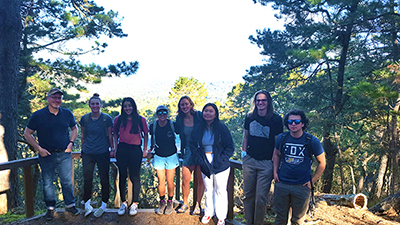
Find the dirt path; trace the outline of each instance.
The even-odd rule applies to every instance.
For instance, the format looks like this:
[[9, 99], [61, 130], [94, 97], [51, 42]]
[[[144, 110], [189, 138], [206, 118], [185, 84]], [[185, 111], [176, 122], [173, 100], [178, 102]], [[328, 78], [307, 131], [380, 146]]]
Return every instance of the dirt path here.
[[[156, 214], [154, 210], [148, 209], [140, 209], [137, 215], [132, 217], [126, 214], [123, 216], [117, 216], [117, 209], [108, 209], [101, 218], [97, 218], [92, 215], [85, 217], [81, 214], [77, 216], [70, 215], [69, 213], [65, 213], [63, 210], [59, 210], [55, 213], [53, 221], [47, 221], [42, 217], [43, 215], [27, 220], [12, 224], [27, 225], [41, 225], [39, 224], [58, 225], [63, 224], [78, 225], [99, 224], [112, 225], [116, 224], [121, 225], [127, 224], [140, 225], [202, 225], [201, 220], [200, 222], [201, 217], [197, 216], [192, 216], [187, 212], [183, 214], [174, 213], [170, 215], [160, 215]], [[209, 225], [216, 224], [216, 219], [214, 222], [210, 220]], [[226, 224], [236, 224], [236, 225], [241, 223], [231, 223], [227, 222]]]

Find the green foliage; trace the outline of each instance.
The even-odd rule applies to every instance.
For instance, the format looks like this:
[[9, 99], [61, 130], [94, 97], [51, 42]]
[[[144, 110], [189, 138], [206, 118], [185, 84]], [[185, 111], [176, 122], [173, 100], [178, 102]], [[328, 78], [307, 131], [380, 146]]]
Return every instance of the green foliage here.
[[195, 109], [200, 110], [206, 103], [208, 94], [204, 83], [198, 82], [200, 81], [192, 77], [188, 78], [189, 77], [180, 77], [174, 84], [174, 86], [169, 93], [169, 100], [168, 107], [170, 110], [172, 116], [177, 115], [178, 106], [177, 105], [180, 98], [185, 95], [189, 96], [195, 104]]

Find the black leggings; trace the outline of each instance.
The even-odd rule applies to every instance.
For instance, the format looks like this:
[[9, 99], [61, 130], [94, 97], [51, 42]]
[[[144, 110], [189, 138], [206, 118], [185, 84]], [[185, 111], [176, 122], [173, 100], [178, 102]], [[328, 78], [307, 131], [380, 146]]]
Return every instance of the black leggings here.
[[82, 152], [81, 154], [83, 167], [84, 183], [84, 194], [83, 199], [86, 203], [90, 199], [92, 195], [93, 177], [93, 173], [95, 164], [97, 163], [97, 165], [100, 177], [101, 187], [101, 194], [103, 202], [108, 203], [109, 197], [109, 172], [110, 158], [110, 154], [108, 151], [102, 154], [94, 155], [86, 154]]
[[132, 202], [138, 202], [138, 198], [140, 190], [140, 173], [141, 165], [143, 154], [141, 148], [141, 146], [137, 145], [132, 145], [124, 143], [119, 143], [118, 146], [117, 153], [116, 157], [119, 170], [119, 187], [121, 199], [122, 203], [126, 201], [126, 181], [128, 173], [129, 168], [129, 177], [132, 182], [133, 186], [133, 197]]

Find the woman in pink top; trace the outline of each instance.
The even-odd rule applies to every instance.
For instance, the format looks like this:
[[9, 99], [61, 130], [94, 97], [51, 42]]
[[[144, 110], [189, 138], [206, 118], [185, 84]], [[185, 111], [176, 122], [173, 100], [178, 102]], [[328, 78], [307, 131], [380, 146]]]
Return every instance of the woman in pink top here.
[[[118, 212], [120, 216], [124, 215], [128, 208], [126, 198], [126, 186], [127, 172], [129, 168], [129, 177], [133, 184], [133, 197], [131, 206], [129, 208], [129, 215], [133, 216], [137, 214], [138, 202], [138, 198], [140, 190], [140, 173], [142, 158], [147, 156], [148, 136], [148, 127], [146, 119], [139, 115], [137, 111], [137, 107], [135, 102], [132, 98], [128, 97], [122, 100], [121, 115], [116, 117], [114, 123], [113, 131], [115, 143], [114, 149], [116, 150], [116, 157], [120, 175], [119, 184], [120, 195], [122, 203]], [[144, 148], [143, 153], [141, 148], [142, 142], [141, 135], [143, 135], [144, 143]]]

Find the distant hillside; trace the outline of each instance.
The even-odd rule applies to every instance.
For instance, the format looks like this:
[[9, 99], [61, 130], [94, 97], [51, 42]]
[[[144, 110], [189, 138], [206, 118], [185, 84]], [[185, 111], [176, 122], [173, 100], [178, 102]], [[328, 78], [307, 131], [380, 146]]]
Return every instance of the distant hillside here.
[[[169, 93], [175, 82], [175, 79], [169, 82], [153, 80], [149, 80], [139, 76], [135, 76], [118, 78], [115, 77], [111, 78], [104, 78], [101, 84], [90, 84], [86, 85], [89, 91], [87, 94], [80, 94], [85, 99], [89, 98], [94, 93], [99, 93], [101, 98], [106, 101], [119, 98], [128, 97], [134, 98], [140, 108], [147, 108], [147, 106], [152, 106], [161, 104], [165, 104], [168, 100]], [[218, 101], [222, 103], [225, 103], [227, 95], [235, 84], [231, 81], [221, 81], [219, 82], [205, 83], [209, 95], [207, 98], [208, 102], [213, 102]]]

